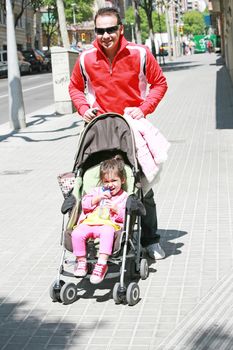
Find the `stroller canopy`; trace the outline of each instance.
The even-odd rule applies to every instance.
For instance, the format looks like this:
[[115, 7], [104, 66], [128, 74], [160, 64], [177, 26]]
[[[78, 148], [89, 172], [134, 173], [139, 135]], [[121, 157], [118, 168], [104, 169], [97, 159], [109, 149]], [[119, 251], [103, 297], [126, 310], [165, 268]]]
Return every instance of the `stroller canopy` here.
[[87, 168], [91, 165], [94, 165], [107, 158], [113, 154], [120, 153], [122, 154], [126, 162], [137, 171], [138, 167], [137, 164], [135, 146], [133, 133], [128, 123], [121, 115], [112, 113], [107, 113], [99, 116], [86, 125], [80, 137], [77, 153], [75, 158], [74, 171], [80, 168], [85, 168], [85, 164], [88, 163]]

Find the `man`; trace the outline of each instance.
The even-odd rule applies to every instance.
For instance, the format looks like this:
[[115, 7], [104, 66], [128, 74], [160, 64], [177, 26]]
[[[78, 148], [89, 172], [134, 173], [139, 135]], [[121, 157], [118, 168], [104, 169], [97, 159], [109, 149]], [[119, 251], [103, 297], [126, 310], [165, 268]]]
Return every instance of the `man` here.
[[[73, 71], [69, 88], [70, 95], [74, 105], [79, 113], [87, 123], [96, 117], [96, 110], [98, 114], [109, 112], [118, 113], [122, 115], [126, 113], [134, 119], [144, 118], [148, 114], [153, 112], [163, 97], [167, 89], [167, 83], [160, 67], [148, 48], [142, 45], [138, 45], [128, 42], [123, 35], [124, 30], [119, 13], [115, 8], [108, 7], [99, 9], [94, 19], [96, 38], [94, 42], [94, 47], [83, 52], [78, 59]], [[156, 259], [161, 259], [165, 257], [165, 253], [159, 244], [159, 235], [156, 234], [157, 228], [157, 222], [156, 207], [153, 197], [153, 192], [151, 189], [144, 198], [144, 202], [147, 214], [142, 221], [142, 245], [145, 246], [150, 257]], [[151, 85], [147, 93], [147, 84]]]

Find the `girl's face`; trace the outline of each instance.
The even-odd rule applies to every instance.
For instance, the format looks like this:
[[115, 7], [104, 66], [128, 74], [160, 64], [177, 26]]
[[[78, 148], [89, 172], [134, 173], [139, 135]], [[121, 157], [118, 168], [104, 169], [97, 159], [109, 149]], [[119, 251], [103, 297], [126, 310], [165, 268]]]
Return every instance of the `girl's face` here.
[[112, 196], [116, 195], [121, 189], [122, 188], [122, 184], [126, 181], [124, 180], [122, 180], [116, 173], [112, 172], [108, 173], [110, 174], [105, 174], [105, 175], [102, 182], [103, 182], [103, 185], [109, 188]]

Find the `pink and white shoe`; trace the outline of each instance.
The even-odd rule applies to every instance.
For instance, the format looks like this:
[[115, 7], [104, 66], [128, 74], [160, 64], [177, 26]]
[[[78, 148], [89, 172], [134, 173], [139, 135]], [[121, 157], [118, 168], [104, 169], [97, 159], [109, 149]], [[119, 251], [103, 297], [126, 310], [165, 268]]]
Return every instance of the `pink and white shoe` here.
[[108, 268], [107, 264], [102, 264], [96, 263], [93, 271], [90, 277], [90, 282], [93, 284], [97, 284], [103, 281], [104, 278], [107, 272]]
[[75, 263], [74, 270], [74, 275], [77, 277], [85, 277], [87, 275], [88, 271], [87, 264], [86, 260], [80, 260]]

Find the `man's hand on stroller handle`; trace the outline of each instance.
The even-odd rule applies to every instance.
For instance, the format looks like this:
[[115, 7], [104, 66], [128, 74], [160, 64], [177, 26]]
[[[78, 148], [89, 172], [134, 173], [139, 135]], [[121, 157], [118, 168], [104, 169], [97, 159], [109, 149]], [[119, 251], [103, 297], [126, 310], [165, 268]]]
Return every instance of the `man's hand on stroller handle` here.
[[84, 113], [83, 117], [84, 121], [88, 123], [97, 116], [98, 108], [90, 108]]

